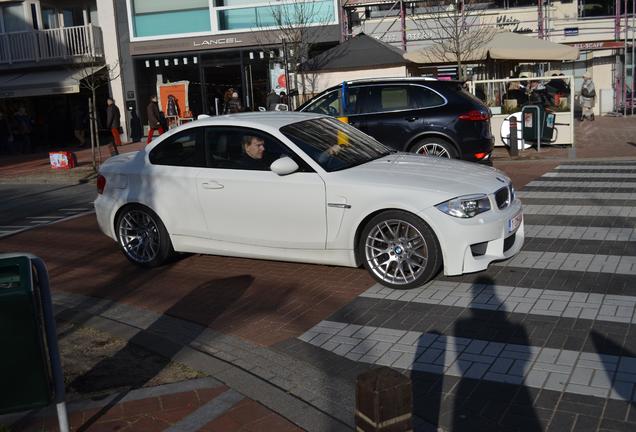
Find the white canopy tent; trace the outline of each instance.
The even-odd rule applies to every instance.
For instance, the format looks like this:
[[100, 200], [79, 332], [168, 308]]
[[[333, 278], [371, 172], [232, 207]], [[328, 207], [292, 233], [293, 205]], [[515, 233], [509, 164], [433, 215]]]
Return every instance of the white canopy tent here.
[[[500, 32], [495, 34], [491, 41], [463, 58], [461, 62], [481, 62], [486, 60], [523, 61], [570, 61], [578, 59], [579, 49], [574, 47], [516, 33], [508, 32]], [[448, 64], [457, 62], [455, 54], [449, 53], [439, 54], [431, 46], [411, 52], [404, 53], [404, 58], [413, 62], [421, 64]]]

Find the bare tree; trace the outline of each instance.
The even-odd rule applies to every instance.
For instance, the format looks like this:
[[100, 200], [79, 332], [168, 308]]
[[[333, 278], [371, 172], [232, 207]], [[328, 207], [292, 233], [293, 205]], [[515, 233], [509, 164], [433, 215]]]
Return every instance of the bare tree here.
[[[335, 15], [337, 11], [333, 10], [333, 2], [318, 2], [299, 0], [292, 0], [285, 3], [271, 1], [269, 5], [269, 15], [265, 19], [257, 14], [257, 42], [264, 47], [280, 46], [282, 50], [288, 79], [292, 76], [294, 88], [298, 89], [298, 66], [308, 61], [310, 48], [322, 39], [326, 31], [326, 26], [335, 23]], [[306, 68], [301, 76], [303, 92], [308, 87], [313, 88], [313, 82], [307, 85], [306, 81], [312, 81], [312, 76]], [[288, 90], [292, 83], [287, 82]]]
[[463, 81], [466, 77], [465, 67], [467, 62], [475, 58], [495, 36], [496, 29], [474, 5], [478, 2], [474, 0], [452, 0], [447, 4], [430, 8], [430, 13], [425, 17], [412, 20], [422, 32], [427, 40], [431, 42], [432, 46], [425, 51], [431, 63], [456, 63], [458, 71], [458, 78]]
[[78, 63], [81, 67], [73, 75], [80, 87], [90, 92], [92, 97], [89, 100], [89, 114], [90, 136], [92, 155], [92, 164], [94, 169], [97, 169], [101, 163], [101, 154], [100, 147], [99, 128], [97, 118], [97, 112], [96, 95], [98, 90], [103, 87], [109, 86], [110, 82], [119, 77], [119, 65], [116, 63], [112, 65], [104, 64], [102, 57], [88, 53], [83, 55]]

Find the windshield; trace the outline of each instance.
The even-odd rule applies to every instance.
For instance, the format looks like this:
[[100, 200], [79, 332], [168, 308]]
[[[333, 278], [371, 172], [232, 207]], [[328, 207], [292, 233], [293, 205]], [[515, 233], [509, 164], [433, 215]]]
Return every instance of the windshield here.
[[319, 118], [291, 124], [281, 128], [281, 132], [323, 168], [329, 172], [345, 169], [382, 157], [395, 151], [385, 146], [374, 139], [351, 126], [333, 118]]

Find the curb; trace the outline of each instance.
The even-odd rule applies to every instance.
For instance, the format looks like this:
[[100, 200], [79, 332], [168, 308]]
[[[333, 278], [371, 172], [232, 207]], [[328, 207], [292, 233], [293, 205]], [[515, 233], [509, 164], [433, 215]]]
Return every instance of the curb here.
[[[353, 383], [339, 381], [306, 362], [291, 358], [270, 348], [266, 348], [188, 321], [107, 300], [63, 292], [56, 292], [53, 299], [57, 319], [92, 327], [138, 345], [150, 351], [208, 374], [215, 379], [249, 398], [258, 402], [301, 428], [310, 431], [350, 431], [354, 429], [353, 420], [355, 388]], [[335, 401], [322, 397], [323, 389], [327, 387], [336, 389], [340, 399]]]

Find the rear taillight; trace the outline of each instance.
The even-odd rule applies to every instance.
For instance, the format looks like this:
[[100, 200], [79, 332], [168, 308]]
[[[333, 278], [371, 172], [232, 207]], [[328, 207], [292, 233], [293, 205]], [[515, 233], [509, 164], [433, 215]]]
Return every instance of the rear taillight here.
[[102, 194], [105, 188], [106, 184], [106, 179], [104, 176], [100, 175], [97, 178], [96, 184], [97, 186], [97, 190], [99, 194]]
[[484, 152], [478, 152], [480, 153], [475, 153], [474, 156], [477, 160], [481, 160], [487, 157], [488, 155], [488, 153]]
[[467, 113], [459, 115], [458, 117], [460, 120], [473, 121], [486, 121], [490, 119], [490, 113], [486, 111], [474, 110], [472, 110]]

